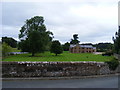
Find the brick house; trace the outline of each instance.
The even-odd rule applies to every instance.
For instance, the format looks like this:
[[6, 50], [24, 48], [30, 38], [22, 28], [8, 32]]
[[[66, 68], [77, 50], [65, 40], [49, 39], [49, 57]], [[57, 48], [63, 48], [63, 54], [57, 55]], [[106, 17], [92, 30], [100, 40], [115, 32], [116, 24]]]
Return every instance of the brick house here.
[[94, 47], [91, 45], [81, 45], [77, 44], [75, 45], [71, 44], [69, 48], [69, 52], [74, 53], [91, 53], [96, 52], [96, 47]]

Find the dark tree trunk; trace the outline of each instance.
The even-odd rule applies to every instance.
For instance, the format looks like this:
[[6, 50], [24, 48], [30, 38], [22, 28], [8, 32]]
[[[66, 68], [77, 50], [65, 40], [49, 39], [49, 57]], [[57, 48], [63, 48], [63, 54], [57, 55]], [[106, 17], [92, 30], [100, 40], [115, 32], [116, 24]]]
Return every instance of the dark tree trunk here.
[[33, 53], [32, 51], [32, 58], [35, 54], [34, 51]]
[[57, 54], [56, 55], [57, 57]]

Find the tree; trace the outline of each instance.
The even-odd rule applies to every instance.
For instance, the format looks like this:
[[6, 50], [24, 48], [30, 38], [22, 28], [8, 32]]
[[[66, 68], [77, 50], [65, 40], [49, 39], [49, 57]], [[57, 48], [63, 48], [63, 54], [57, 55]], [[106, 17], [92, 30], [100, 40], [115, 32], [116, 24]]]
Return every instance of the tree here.
[[17, 41], [14, 39], [10, 37], [2, 37], [2, 44], [4, 42], [8, 44], [10, 46], [14, 48], [18, 47], [17, 46]]
[[95, 48], [96, 47], [98, 52], [103, 52], [112, 51], [113, 47], [113, 44], [111, 43], [97, 43], [99, 44], [95, 44]]
[[69, 51], [70, 43], [67, 42], [63, 45], [62, 46], [64, 51]]
[[78, 35], [79, 34], [74, 34], [73, 37], [73, 39], [71, 39], [70, 44], [79, 44], [81, 42], [77, 39], [79, 38]]
[[83, 45], [94, 45], [91, 43], [82, 43], [84, 44], [80, 44]]
[[22, 52], [30, 52], [30, 48], [29, 50], [30, 47], [28, 43], [30, 42], [27, 40], [20, 40], [22, 41], [18, 43], [18, 49], [21, 49]]
[[7, 56], [8, 56], [9, 52], [11, 52], [12, 49], [9, 45], [4, 42], [2, 44], [2, 54], [3, 58]]
[[50, 48], [51, 53], [55, 53], [57, 57], [57, 54], [61, 54], [63, 51], [62, 47], [59, 41], [56, 40], [52, 42], [51, 49]]
[[114, 45], [114, 53], [120, 54], [120, 25], [119, 28], [118, 32], [115, 33], [115, 37], [113, 37]]
[[21, 28], [20, 32], [19, 37], [21, 41], [19, 45], [22, 50], [23, 51], [27, 51], [33, 54], [32, 55], [32, 56], [36, 55], [34, 54], [38, 52], [40, 53], [45, 51], [46, 47], [51, 40], [52, 42], [52, 34], [53, 36], [52, 32], [46, 30], [46, 28], [44, 24], [44, 20], [42, 16], [36, 16], [30, 19], [26, 20], [26, 22]]

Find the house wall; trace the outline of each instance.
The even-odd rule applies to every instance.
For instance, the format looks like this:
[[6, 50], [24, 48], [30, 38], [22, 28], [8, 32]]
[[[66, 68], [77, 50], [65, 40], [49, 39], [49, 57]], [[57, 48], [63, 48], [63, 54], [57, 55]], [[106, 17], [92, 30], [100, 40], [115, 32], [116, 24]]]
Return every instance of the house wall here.
[[107, 74], [116, 73], [120, 72], [120, 70], [117, 68], [115, 71], [111, 71], [106, 63], [100, 62], [2, 62], [2, 75], [3, 79], [5, 77], [28, 77], [26, 78], [31, 77], [56, 77], [73, 76], [84, 76], [99, 75], [103, 75]]
[[96, 50], [92, 48], [84, 48], [86, 47], [82, 48], [84, 47], [79, 47], [79, 45], [74, 46], [76, 47], [69, 48], [69, 51], [72, 53], [91, 53], [96, 52]]

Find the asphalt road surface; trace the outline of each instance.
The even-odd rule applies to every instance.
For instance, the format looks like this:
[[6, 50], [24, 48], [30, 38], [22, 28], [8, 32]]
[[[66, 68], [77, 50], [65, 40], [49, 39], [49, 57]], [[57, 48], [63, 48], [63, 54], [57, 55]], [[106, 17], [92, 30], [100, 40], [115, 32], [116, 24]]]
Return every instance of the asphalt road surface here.
[[118, 76], [110, 76], [106, 77], [102, 77], [92, 78], [80, 79], [76, 79], [60, 80], [13, 80], [15, 81], [10, 80], [6, 80], [2, 82], [2, 88], [118, 88]]

